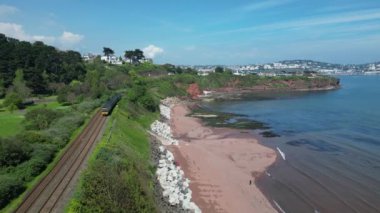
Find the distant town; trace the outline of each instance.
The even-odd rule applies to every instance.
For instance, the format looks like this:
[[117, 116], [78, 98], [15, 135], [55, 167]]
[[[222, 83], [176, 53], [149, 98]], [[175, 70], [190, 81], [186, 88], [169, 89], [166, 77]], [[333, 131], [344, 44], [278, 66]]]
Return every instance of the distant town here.
[[[380, 75], [380, 62], [356, 65], [354, 64], [348, 64], [346, 65], [321, 62], [310, 60], [287, 60], [272, 63], [241, 65], [180, 65], [179, 67], [185, 69], [190, 68], [198, 71], [198, 75], [207, 75], [213, 72], [218, 68], [230, 71], [235, 75], [239, 75], [256, 74], [262, 76], [281, 76], [302, 75], [305, 73], [315, 73], [327, 75]], [[119, 57], [112, 55], [106, 55], [86, 54], [81, 57], [86, 61], [90, 61], [99, 56], [101, 60], [107, 63], [118, 65], [131, 62], [131, 60], [123, 57]], [[148, 58], [139, 59], [141, 63], [147, 62], [153, 63], [153, 59]]]
[[282, 76], [302, 74], [306, 72], [311, 73], [315, 73], [329, 75], [380, 75], [380, 62], [374, 63], [365, 64], [357, 65], [347, 65], [335, 64], [320, 62], [309, 60], [288, 60], [272, 63], [261, 64], [239, 65], [232, 65], [228, 66], [220, 65], [184, 66], [180, 66], [183, 68], [192, 68], [197, 70], [199, 75], [207, 75], [212, 72], [215, 72], [216, 67], [221, 67], [225, 70], [231, 70], [233, 74], [238, 75], [255, 74], [263, 76]]

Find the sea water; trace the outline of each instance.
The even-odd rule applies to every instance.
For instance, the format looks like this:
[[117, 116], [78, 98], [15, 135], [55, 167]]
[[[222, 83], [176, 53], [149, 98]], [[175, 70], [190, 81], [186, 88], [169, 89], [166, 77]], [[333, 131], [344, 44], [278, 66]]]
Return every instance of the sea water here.
[[242, 114], [253, 120], [261, 121], [269, 125], [274, 132], [281, 136], [276, 138], [258, 138], [265, 145], [271, 147], [278, 153], [277, 161], [257, 183], [272, 204], [286, 212], [380, 212], [380, 76], [340, 76], [341, 82], [341, 88], [336, 90], [319, 92], [267, 93], [256, 94], [247, 99], [236, 101], [213, 102], [207, 105], [211, 108], [218, 111]]

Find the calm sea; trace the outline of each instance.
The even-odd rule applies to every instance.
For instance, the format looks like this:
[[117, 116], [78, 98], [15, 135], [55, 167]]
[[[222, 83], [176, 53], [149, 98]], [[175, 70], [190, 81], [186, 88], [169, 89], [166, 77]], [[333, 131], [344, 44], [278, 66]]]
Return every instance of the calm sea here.
[[259, 138], [263, 144], [273, 148], [277, 151], [277, 146], [285, 155], [285, 160], [279, 155], [278, 160], [257, 183], [274, 206], [278, 206], [285, 212], [380, 212], [380, 76], [340, 76], [342, 88], [338, 90], [325, 92], [302, 92], [289, 94], [262, 94], [240, 101], [217, 102], [209, 104], [214, 110], [242, 114], [246, 115], [251, 119], [267, 123], [273, 131], [282, 136], [277, 138]]

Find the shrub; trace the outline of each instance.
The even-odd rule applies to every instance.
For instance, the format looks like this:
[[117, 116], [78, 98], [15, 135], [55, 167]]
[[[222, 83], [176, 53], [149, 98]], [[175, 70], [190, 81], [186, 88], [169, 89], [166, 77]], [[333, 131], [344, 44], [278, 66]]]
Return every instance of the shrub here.
[[0, 140], [0, 167], [5, 166], [14, 166], [19, 164], [29, 159], [31, 155], [32, 148], [27, 144], [15, 138], [11, 138], [13, 139], [4, 139]]
[[22, 181], [19, 180], [13, 177], [4, 175], [1, 175], [0, 178], [0, 208], [1, 208], [8, 204], [12, 199], [16, 197], [25, 190], [25, 188]]
[[153, 112], [157, 111], [158, 107], [158, 105], [153, 98], [153, 97], [147, 94], [143, 96], [144, 97], [139, 98], [139, 102], [143, 107], [149, 111]]
[[41, 132], [37, 131], [25, 131], [21, 133], [16, 137], [18, 138], [26, 143], [30, 144], [37, 143], [46, 143], [50, 141], [50, 140], [46, 135]]
[[52, 122], [58, 118], [63, 116], [63, 113], [59, 112], [58, 111], [45, 108], [39, 108], [27, 112], [25, 115], [26, 128], [30, 130], [40, 130], [48, 128]]
[[[84, 173], [81, 185], [80, 199], [73, 205], [71, 210], [75, 212], [124, 212], [127, 208], [129, 212], [155, 212], [155, 208], [152, 204], [151, 200], [147, 198], [143, 187], [141, 186], [145, 183], [140, 182], [140, 179], [134, 164], [115, 160], [107, 158], [108, 160], [99, 159], [90, 165], [89, 169]], [[112, 153], [108, 153], [108, 155], [113, 155]]]
[[26, 182], [33, 180], [33, 178], [40, 174], [46, 167], [49, 162], [44, 161], [44, 159], [38, 158], [34, 158], [24, 163], [17, 167], [17, 168], [13, 174], [15, 176], [20, 180]]
[[89, 113], [93, 111], [93, 110], [101, 105], [102, 101], [99, 99], [95, 99], [97, 100], [89, 101], [85, 101], [77, 105], [76, 109], [80, 112], [85, 113]]
[[16, 106], [20, 106], [23, 100], [20, 94], [18, 94], [15, 92], [9, 92], [6, 96], [4, 100], [3, 104], [5, 107], [9, 106], [7, 107]]
[[72, 112], [72, 113], [55, 121], [50, 128], [45, 131], [45, 133], [50, 139], [51, 137], [51, 143], [59, 145], [61, 147], [68, 142], [73, 132], [80, 126], [84, 123], [84, 118], [81, 114]]
[[142, 85], [133, 85], [128, 91], [127, 96], [128, 100], [129, 100], [134, 103], [138, 102], [138, 99], [143, 96], [146, 92], [146, 87]]

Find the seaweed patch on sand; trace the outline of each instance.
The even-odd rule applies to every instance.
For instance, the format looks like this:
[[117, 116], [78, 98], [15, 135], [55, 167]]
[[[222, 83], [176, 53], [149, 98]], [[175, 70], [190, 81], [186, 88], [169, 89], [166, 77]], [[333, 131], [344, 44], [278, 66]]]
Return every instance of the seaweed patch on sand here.
[[263, 122], [255, 120], [249, 119], [247, 116], [238, 114], [221, 112], [213, 111], [205, 107], [198, 105], [192, 109], [192, 112], [188, 116], [197, 118], [201, 119], [204, 124], [208, 126], [224, 128], [244, 129], [255, 130], [263, 130], [259, 134], [266, 138], [280, 137], [280, 135], [273, 132], [267, 124]]

